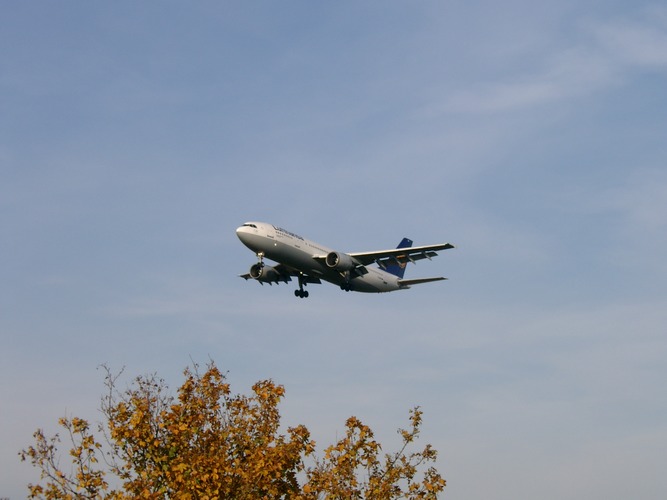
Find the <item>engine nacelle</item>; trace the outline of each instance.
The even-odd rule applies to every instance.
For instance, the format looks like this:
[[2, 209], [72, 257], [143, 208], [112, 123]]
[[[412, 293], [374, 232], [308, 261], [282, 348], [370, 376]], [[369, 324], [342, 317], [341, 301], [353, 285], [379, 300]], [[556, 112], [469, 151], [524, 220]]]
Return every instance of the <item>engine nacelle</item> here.
[[335, 252], [331, 252], [327, 254], [325, 261], [327, 266], [334, 269], [338, 271], [349, 271], [355, 268], [357, 264], [350, 256], [344, 253]]
[[250, 277], [258, 281], [263, 282], [269, 283], [281, 281], [281, 276], [279, 272], [275, 270], [275, 268], [271, 266], [263, 265], [258, 263], [251, 266], [249, 273]]

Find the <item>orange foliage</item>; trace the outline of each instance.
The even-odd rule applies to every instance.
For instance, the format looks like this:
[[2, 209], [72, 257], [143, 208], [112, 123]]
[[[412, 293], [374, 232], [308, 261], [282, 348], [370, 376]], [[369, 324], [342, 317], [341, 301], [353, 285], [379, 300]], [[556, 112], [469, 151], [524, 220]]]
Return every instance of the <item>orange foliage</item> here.
[[[288, 498], [307, 500], [325, 498], [366, 498], [381, 499], [404, 498], [435, 498], [445, 488], [445, 481], [431, 465], [420, 475], [420, 467], [436, 460], [436, 451], [428, 444], [422, 451], [407, 453], [407, 447], [418, 437], [422, 414], [418, 408], [411, 410], [411, 430], [399, 430], [403, 444], [398, 452], [384, 455], [370, 428], [354, 417], [347, 420], [345, 437], [326, 449], [322, 458], [314, 457], [315, 445], [304, 425], [288, 428], [286, 434], [280, 434], [279, 402], [284, 396], [284, 388], [268, 380], [255, 383], [250, 396], [232, 394], [223, 374], [212, 362], [201, 375], [196, 368], [184, 370], [185, 380], [174, 397], [169, 395], [165, 382], [155, 376], [137, 377], [132, 387], [121, 393], [115, 387], [116, 380], [107, 369], [106, 383], [108, 392], [101, 402], [106, 424], [99, 427], [108, 445], [103, 446], [92, 434], [87, 421], [77, 418], [63, 418], [58, 423], [66, 430], [72, 446], [69, 453], [72, 466], [69, 473], [60, 468], [57, 447], [60, 436], [47, 438], [40, 429], [34, 435], [35, 443], [19, 455], [41, 471], [42, 484], [28, 486], [30, 498], [61, 499], [110, 499], [143, 498], [151, 499]], [[109, 482], [120, 485], [111, 489]], [[307, 456], [313, 464], [306, 465]]]

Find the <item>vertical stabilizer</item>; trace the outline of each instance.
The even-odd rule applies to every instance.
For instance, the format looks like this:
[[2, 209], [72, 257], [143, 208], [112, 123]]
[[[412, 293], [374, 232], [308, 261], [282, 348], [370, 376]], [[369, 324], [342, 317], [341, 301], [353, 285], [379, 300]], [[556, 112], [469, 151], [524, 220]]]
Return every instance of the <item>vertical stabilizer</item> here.
[[[386, 271], [396, 276], [400, 279], [402, 279], [404, 275], [407, 262], [405, 259], [403, 262], [398, 262], [398, 260], [394, 260], [394, 262], [390, 264], [386, 265], [385, 271]], [[413, 241], [407, 238], [403, 238], [397, 247], [398, 248], [407, 248], [412, 246]]]

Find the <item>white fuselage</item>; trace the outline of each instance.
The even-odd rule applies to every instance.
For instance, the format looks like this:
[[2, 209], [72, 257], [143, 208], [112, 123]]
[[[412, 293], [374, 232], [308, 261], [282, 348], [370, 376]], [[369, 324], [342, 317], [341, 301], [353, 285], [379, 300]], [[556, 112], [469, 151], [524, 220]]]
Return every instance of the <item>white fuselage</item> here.
[[358, 276], [349, 276], [327, 266], [322, 259], [316, 259], [315, 256], [325, 256], [334, 250], [268, 223], [254, 222], [237, 228], [236, 233], [242, 243], [258, 255], [270, 259], [309, 276], [316, 277], [337, 285], [349, 284], [353, 291], [374, 293], [387, 292], [405, 288], [400, 285], [398, 277], [379, 268], [368, 266], [366, 275]]

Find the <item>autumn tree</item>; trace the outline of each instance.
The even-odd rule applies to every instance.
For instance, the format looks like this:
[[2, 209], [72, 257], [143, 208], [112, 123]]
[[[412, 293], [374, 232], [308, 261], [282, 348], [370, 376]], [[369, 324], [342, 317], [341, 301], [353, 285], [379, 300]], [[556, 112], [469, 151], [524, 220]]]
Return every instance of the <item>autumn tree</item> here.
[[76, 417], [59, 419], [69, 446], [69, 468], [62, 467], [58, 447], [62, 442], [59, 434], [48, 438], [41, 429], [34, 433], [35, 444], [20, 452], [21, 457], [41, 471], [41, 483], [28, 485], [30, 498], [61, 499], [108, 499], [147, 498], [151, 499], [290, 498], [309, 500], [324, 498], [366, 498], [381, 499], [404, 498], [435, 498], [444, 489], [445, 481], [433, 466], [437, 453], [429, 444], [421, 451], [407, 452], [418, 436], [423, 414], [417, 407], [410, 412], [410, 430], [399, 429], [403, 445], [396, 453], [383, 453], [370, 428], [354, 417], [347, 420], [345, 437], [325, 449], [323, 458], [316, 457], [314, 442], [304, 425], [291, 427], [281, 434], [278, 406], [285, 389], [270, 380], [255, 383], [250, 396], [232, 394], [224, 374], [211, 362], [202, 374], [197, 366], [184, 370], [185, 380], [175, 396], [171, 395], [164, 381], [155, 375], [138, 377], [127, 390], [118, 391], [117, 377], [106, 369], [106, 389], [100, 406], [106, 422], [100, 424], [95, 434], [87, 421]]

